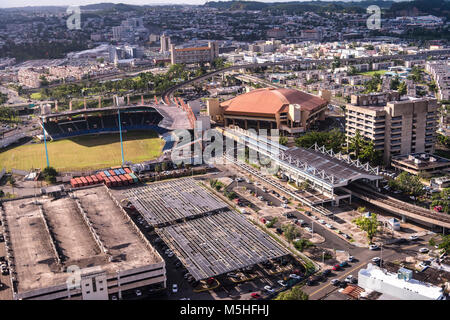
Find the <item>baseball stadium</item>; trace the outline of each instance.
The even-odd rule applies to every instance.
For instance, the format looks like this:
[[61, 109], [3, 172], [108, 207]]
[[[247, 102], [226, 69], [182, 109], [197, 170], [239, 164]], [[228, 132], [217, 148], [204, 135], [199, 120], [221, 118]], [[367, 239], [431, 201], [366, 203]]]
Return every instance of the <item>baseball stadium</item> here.
[[[122, 160], [133, 162], [139, 162], [158, 158], [163, 152], [172, 148], [173, 144], [171, 131], [178, 129], [192, 129], [187, 112], [174, 105], [143, 105], [120, 106], [86, 109], [43, 114], [39, 116], [41, 126], [45, 135], [49, 164], [56, 169], [65, 171], [76, 170], [91, 170], [123, 164]], [[12, 168], [24, 170], [46, 167], [46, 153], [44, 143], [36, 144], [32, 143], [13, 148], [9, 148], [7, 152], [0, 153], [0, 162], [8, 171]], [[123, 160], [121, 149], [121, 141], [123, 146]]]

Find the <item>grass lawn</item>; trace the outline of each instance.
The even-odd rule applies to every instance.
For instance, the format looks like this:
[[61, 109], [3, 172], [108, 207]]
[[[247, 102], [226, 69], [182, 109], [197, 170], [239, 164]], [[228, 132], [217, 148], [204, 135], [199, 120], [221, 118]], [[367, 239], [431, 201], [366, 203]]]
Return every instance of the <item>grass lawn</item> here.
[[[121, 151], [119, 134], [111, 134], [82, 136], [47, 143], [50, 165], [59, 171], [82, 170], [97, 169], [121, 164]], [[156, 133], [151, 131], [131, 131], [123, 134], [124, 144], [124, 153], [125, 161], [140, 162], [153, 159], [160, 155], [164, 144], [164, 140], [160, 139]], [[8, 171], [12, 168], [26, 170], [33, 168], [44, 168], [46, 165], [44, 143], [23, 145], [15, 148], [8, 148], [4, 151], [0, 153], [0, 168], [5, 167]]]
[[378, 73], [378, 74], [383, 75], [387, 72], [389, 71], [387, 70], [379, 70], [375, 71], [371, 71], [359, 73], [357, 74], [369, 76], [373, 76]]

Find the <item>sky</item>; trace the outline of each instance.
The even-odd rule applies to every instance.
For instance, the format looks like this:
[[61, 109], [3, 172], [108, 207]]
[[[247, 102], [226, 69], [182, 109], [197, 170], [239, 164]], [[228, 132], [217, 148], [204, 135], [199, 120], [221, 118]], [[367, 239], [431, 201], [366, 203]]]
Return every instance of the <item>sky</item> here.
[[[10, 1], [4, 0], [0, 0], [0, 8], [16, 7], [33, 6], [59, 6], [80, 5], [84, 5], [98, 3], [121, 3], [141, 5], [162, 4], [172, 4], [176, 3], [181, 4], [204, 4], [207, 0], [124, 0], [120, 1], [110, 0], [59, 0], [16, 0]], [[262, 2], [278, 2], [297, 1], [299, 0], [256, 0]], [[345, 1], [350, 1], [348, 0], [342, 0]]]

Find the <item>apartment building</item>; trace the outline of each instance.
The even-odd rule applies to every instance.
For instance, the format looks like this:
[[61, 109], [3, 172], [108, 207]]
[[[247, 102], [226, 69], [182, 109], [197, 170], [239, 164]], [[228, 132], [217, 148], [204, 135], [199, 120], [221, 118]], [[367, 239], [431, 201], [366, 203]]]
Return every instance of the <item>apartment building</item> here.
[[175, 45], [171, 44], [170, 46], [171, 58], [171, 64], [183, 63], [187, 64], [192, 63], [199, 63], [206, 62], [210, 63], [219, 56], [219, 50], [217, 42], [213, 41], [209, 41], [207, 46], [195, 47], [179, 48], [175, 48]]
[[418, 99], [410, 97], [400, 100], [398, 92], [392, 91], [368, 94], [351, 95], [351, 103], [346, 106], [346, 133], [347, 139], [355, 135], [358, 130], [363, 137], [374, 141], [375, 149], [383, 152], [383, 159], [387, 165], [393, 156], [405, 155], [422, 152], [433, 153], [436, 139], [436, 132], [438, 115], [437, 108], [437, 100], [433, 98], [424, 98]]
[[450, 61], [428, 61], [425, 67], [427, 71], [431, 73], [434, 79], [438, 89], [438, 98], [441, 100], [450, 100]]
[[160, 38], [160, 47], [161, 47], [160, 51], [163, 53], [169, 52], [170, 50], [171, 45], [171, 41], [170, 36], [166, 36], [164, 33]]

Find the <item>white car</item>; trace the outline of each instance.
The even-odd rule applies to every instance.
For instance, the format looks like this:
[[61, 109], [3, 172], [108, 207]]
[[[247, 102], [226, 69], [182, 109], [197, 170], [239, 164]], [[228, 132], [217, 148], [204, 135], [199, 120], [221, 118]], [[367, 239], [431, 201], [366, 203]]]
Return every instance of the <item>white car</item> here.
[[349, 256], [348, 258], [348, 262], [353, 262], [355, 258], [353, 257], [355, 256]]
[[290, 278], [299, 280], [302, 278], [298, 275], [294, 274], [290, 274], [289, 277]]
[[314, 231], [309, 227], [305, 227], [305, 230], [312, 233]]
[[330, 229], [334, 229], [334, 226], [330, 224], [326, 224], [326, 228], [327, 227]]
[[276, 282], [278, 283], [278, 284], [283, 287], [287, 287], [287, 284], [282, 280], [280, 280]]
[[353, 277], [354, 276], [350, 275], [349, 276], [348, 275], [344, 281], [349, 283], [352, 282]]
[[270, 293], [274, 293], [275, 291], [271, 286], [267, 285], [264, 287], [264, 290]]
[[137, 297], [142, 296], [142, 294], [141, 290], [138, 289], [136, 290], [135, 291], [136, 296], [139, 296]]
[[326, 222], [325, 221], [321, 219], [322, 220], [318, 220], [319, 223], [322, 224], [326, 224]]
[[112, 297], [111, 295], [111, 300], [118, 300], [117, 296], [113, 295]]
[[178, 291], [178, 285], [177, 284], [173, 284], [172, 287], [172, 291], [173, 293], [177, 293]]
[[372, 257], [372, 262], [376, 263], [376, 264], [380, 262], [381, 260], [382, 259], [378, 257], [374, 257], [373, 259]]
[[419, 237], [416, 235], [412, 235], [408, 238], [411, 240], [417, 240]]
[[376, 245], [374, 244], [373, 244], [369, 246], [370, 251], [371, 250], [376, 250], [380, 248]]
[[425, 247], [421, 248], [419, 250], [420, 253], [425, 253], [429, 252], [429, 249]]
[[283, 203], [281, 205], [282, 208], [287, 208], [287, 205]]
[[168, 253], [167, 256], [170, 258], [174, 256], [174, 254], [172, 251]]
[[317, 220], [318, 218], [319, 217], [313, 216], [311, 216], [312, 219]]

